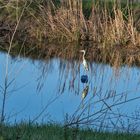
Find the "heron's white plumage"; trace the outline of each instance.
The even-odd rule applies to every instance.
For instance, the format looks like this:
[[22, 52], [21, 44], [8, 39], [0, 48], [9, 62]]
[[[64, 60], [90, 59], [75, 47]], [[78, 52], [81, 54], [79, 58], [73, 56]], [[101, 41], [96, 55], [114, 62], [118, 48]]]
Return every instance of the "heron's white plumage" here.
[[80, 50], [80, 52], [83, 52], [83, 65], [85, 70], [88, 71], [89, 71], [89, 68], [87, 62], [85, 58], [85, 52], [86, 54], [85, 50]]
[[88, 65], [86, 60], [84, 58], [83, 60], [83, 64], [86, 71], [89, 71]]

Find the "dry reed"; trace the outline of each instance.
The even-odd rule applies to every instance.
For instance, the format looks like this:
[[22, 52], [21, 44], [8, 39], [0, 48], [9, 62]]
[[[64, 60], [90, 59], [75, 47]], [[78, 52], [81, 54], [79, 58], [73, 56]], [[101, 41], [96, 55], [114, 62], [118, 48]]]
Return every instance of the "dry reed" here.
[[[82, 0], [75, 0], [77, 1], [69, 0], [64, 0], [59, 3], [61, 4], [56, 4], [51, 0], [36, 3], [28, 0], [29, 6], [25, 8], [25, 10], [15, 34], [13, 42], [17, 40], [23, 42], [23, 39], [26, 39], [25, 43], [27, 52], [31, 48], [37, 44], [38, 47], [35, 51], [37, 50], [39, 55], [43, 57], [50, 56], [58, 55], [63, 57], [64, 53], [63, 54], [64, 48], [70, 52], [70, 45], [64, 43], [70, 42], [75, 43], [86, 44], [88, 41], [88, 44], [92, 45], [89, 50], [89, 56], [88, 60], [93, 60], [98, 61], [109, 62], [117, 67], [122, 64], [129, 63], [130, 65], [136, 62], [139, 66], [140, 58], [138, 58], [140, 46], [140, 34], [138, 26], [139, 19], [135, 20], [136, 12], [139, 16], [139, 10], [134, 11], [128, 6], [123, 10], [118, 6], [114, 3], [111, 10], [106, 5], [102, 6], [98, 4], [90, 3], [92, 4], [88, 18], [85, 16], [83, 6]], [[24, 7], [18, 0], [17, 3], [11, 2], [7, 4], [2, 4], [5, 5], [2, 12], [6, 13], [4, 16], [3, 23], [8, 26], [7, 30], [9, 30], [12, 34], [17, 20], [13, 21], [13, 19], [17, 19], [17, 18], [21, 13], [20, 7]], [[60, 43], [65, 47], [54, 47], [52, 51], [52, 47], [44, 47], [47, 45], [43, 42], [55, 43], [53, 44]], [[10, 13], [11, 9], [12, 7], [12, 16]], [[4, 29], [0, 28], [0, 32]], [[5, 40], [8, 41], [7, 37]], [[38, 45], [40, 43], [41, 41], [41, 45]], [[8, 12], [6, 12], [8, 8]], [[2, 19], [2, 15], [0, 18]], [[8, 36], [6, 33], [6, 37]], [[91, 42], [94, 44], [90, 44]]]
[[[124, 11], [118, 6], [114, 3], [112, 6], [112, 10], [106, 6], [102, 6], [102, 8], [99, 4], [91, 3], [92, 10], [90, 8], [89, 17], [85, 17], [83, 8], [83, 4], [82, 0], [75, 0], [77, 1], [70, 0], [66, 0], [60, 1], [60, 4], [56, 4], [51, 0], [40, 2], [33, 2], [29, 0], [25, 0], [32, 4], [26, 8], [26, 11], [19, 27], [20, 33], [25, 30], [26, 34], [28, 40], [35, 39], [41, 42], [45, 40], [49, 42], [53, 42], [55, 41], [63, 43], [66, 42], [74, 42], [87, 41], [91, 41], [103, 44], [104, 47], [118, 45], [124, 46], [131, 45], [136, 46], [140, 46], [140, 32], [136, 29], [140, 20], [136, 21], [134, 13], [131, 8], [127, 6], [125, 9], [128, 11], [128, 15], [126, 16]], [[22, 6], [19, 1], [15, 4], [13, 1], [6, 4], [3, 10], [7, 11], [7, 19], [5, 22], [9, 24], [14, 24], [13, 17], [17, 18], [19, 13]], [[21, 1], [22, 4], [24, 0]]]
[[[100, 43], [103, 43], [105, 46], [122, 45], [132, 44], [136, 46], [140, 45], [140, 34], [136, 29], [134, 25], [133, 15], [131, 11], [131, 9], [128, 9], [129, 12], [127, 20], [124, 19], [124, 14], [122, 10], [114, 5], [113, 11], [114, 17], [115, 18], [111, 17], [106, 8], [103, 8], [103, 10], [99, 10], [98, 6], [93, 5], [92, 7], [93, 7], [92, 11], [91, 11], [89, 19], [86, 19], [83, 12], [82, 0], [72, 1], [73, 0], [65, 1], [65, 0], [60, 3], [60, 6], [55, 6], [52, 1], [48, 1], [47, 6], [39, 6], [40, 12], [41, 22], [44, 26], [46, 31], [44, 33], [47, 38], [50, 42], [55, 40], [56, 41], [64, 42], [83, 41], [92, 41]], [[44, 31], [44, 28], [42, 27], [43, 31]]]

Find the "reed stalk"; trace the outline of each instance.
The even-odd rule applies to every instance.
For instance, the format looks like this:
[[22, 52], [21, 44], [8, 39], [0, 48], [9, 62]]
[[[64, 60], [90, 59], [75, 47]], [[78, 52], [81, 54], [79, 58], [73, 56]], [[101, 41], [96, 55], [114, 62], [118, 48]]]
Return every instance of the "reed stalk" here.
[[[53, 0], [34, 2], [29, 0], [25, 0], [29, 3], [31, 3], [29, 7], [26, 7], [26, 12], [22, 21], [22, 25], [19, 26], [19, 30], [26, 30], [26, 35], [29, 41], [35, 40], [40, 42], [44, 41], [51, 42], [57, 42], [61, 43], [89, 41], [95, 42], [101, 44], [105, 47], [114, 46], [139, 46], [140, 44], [139, 20], [135, 20], [135, 14], [133, 11], [132, 6], [126, 3], [126, 7], [122, 7], [120, 2], [111, 2], [111, 6], [105, 2], [101, 1], [95, 3], [91, 1], [88, 15], [87, 17], [85, 13], [85, 7], [83, 4], [83, 0], [62, 0], [58, 3]], [[13, 2], [9, 2], [4, 10], [7, 8], [8, 20], [9, 26], [11, 20], [13, 25], [13, 15], [18, 18], [18, 12], [22, 6], [22, 4], [18, 3], [18, 7], [15, 11], [15, 15], [12, 9], [15, 5]]]

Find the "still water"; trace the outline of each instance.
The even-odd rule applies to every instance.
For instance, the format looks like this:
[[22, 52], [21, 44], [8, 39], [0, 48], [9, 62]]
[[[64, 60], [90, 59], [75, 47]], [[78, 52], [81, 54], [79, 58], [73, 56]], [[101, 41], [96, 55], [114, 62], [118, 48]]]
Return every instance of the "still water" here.
[[[95, 63], [94, 62], [89, 64], [90, 68], [89, 72], [84, 71], [83, 66], [81, 62], [76, 60], [72, 61], [64, 60], [60, 58], [55, 58], [48, 60], [34, 60], [27, 58], [13, 57], [9, 56], [8, 61], [8, 81], [9, 85], [7, 89], [5, 107], [4, 111], [5, 115], [5, 122], [12, 123], [24, 121], [30, 121], [42, 123], [52, 122], [63, 123], [65, 122], [70, 123], [89, 126], [96, 128], [101, 128], [119, 130], [139, 131], [140, 117], [140, 113], [139, 109], [140, 105], [140, 69], [137, 67], [130, 67], [126, 66], [118, 68], [114, 68], [107, 64]], [[0, 103], [2, 106], [3, 96], [3, 91], [5, 82], [6, 64], [7, 54], [3, 53], [0, 53], [0, 76], [1, 74], [0, 83]], [[88, 75], [88, 83], [82, 83], [81, 81], [81, 75]], [[82, 95], [85, 90], [87, 91], [87, 94], [83, 100]]]

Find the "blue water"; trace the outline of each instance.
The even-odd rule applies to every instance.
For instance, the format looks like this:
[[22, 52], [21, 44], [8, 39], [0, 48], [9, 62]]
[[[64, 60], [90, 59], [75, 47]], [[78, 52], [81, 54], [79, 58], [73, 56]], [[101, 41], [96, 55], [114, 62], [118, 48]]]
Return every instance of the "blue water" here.
[[[115, 68], [105, 64], [90, 63], [90, 71], [87, 73], [84, 71], [81, 62], [77, 61], [72, 61], [64, 60], [60, 58], [55, 58], [48, 60], [33, 60], [29, 58], [22, 58], [18, 57], [12, 58], [10, 55], [8, 58], [8, 82], [12, 82], [8, 88], [7, 87], [7, 92], [5, 108], [5, 122], [11, 123], [30, 120], [36, 122], [43, 122], [41, 123], [53, 122], [64, 123], [65, 119], [70, 122], [74, 122], [78, 119], [80, 124], [84, 124], [89, 125], [95, 127], [115, 129], [116, 130], [127, 128], [130, 120], [133, 122], [133, 126], [135, 124], [139, 125], [139, 106], [140, 99], [133, 100], [130, 102], [126, 102], [131, 99], [139, 97], [140, 89], [140, 69], [137, 67], [130, 67], [126, 66], [118, 68]], [[1, 53], [0, 56], [0, 76], [1, 74], [0, 83], [1, 88], [0, 91], [0, 104], [2, 104], [3, 94], [2, 88], [4, 88], [5, 78], [6, 64], [7, 54]], [[82, 92], [87, 85], [89, 89], [87, 96], [82, 100]], [[81, 75], [88, 75], [88, 83], [83, 84], [81, 81]], [[110, 106], [114, 104], [118, 104], [116, 105], [112, 106]], [[137, 117], [137, 119], [133, 119]]]

